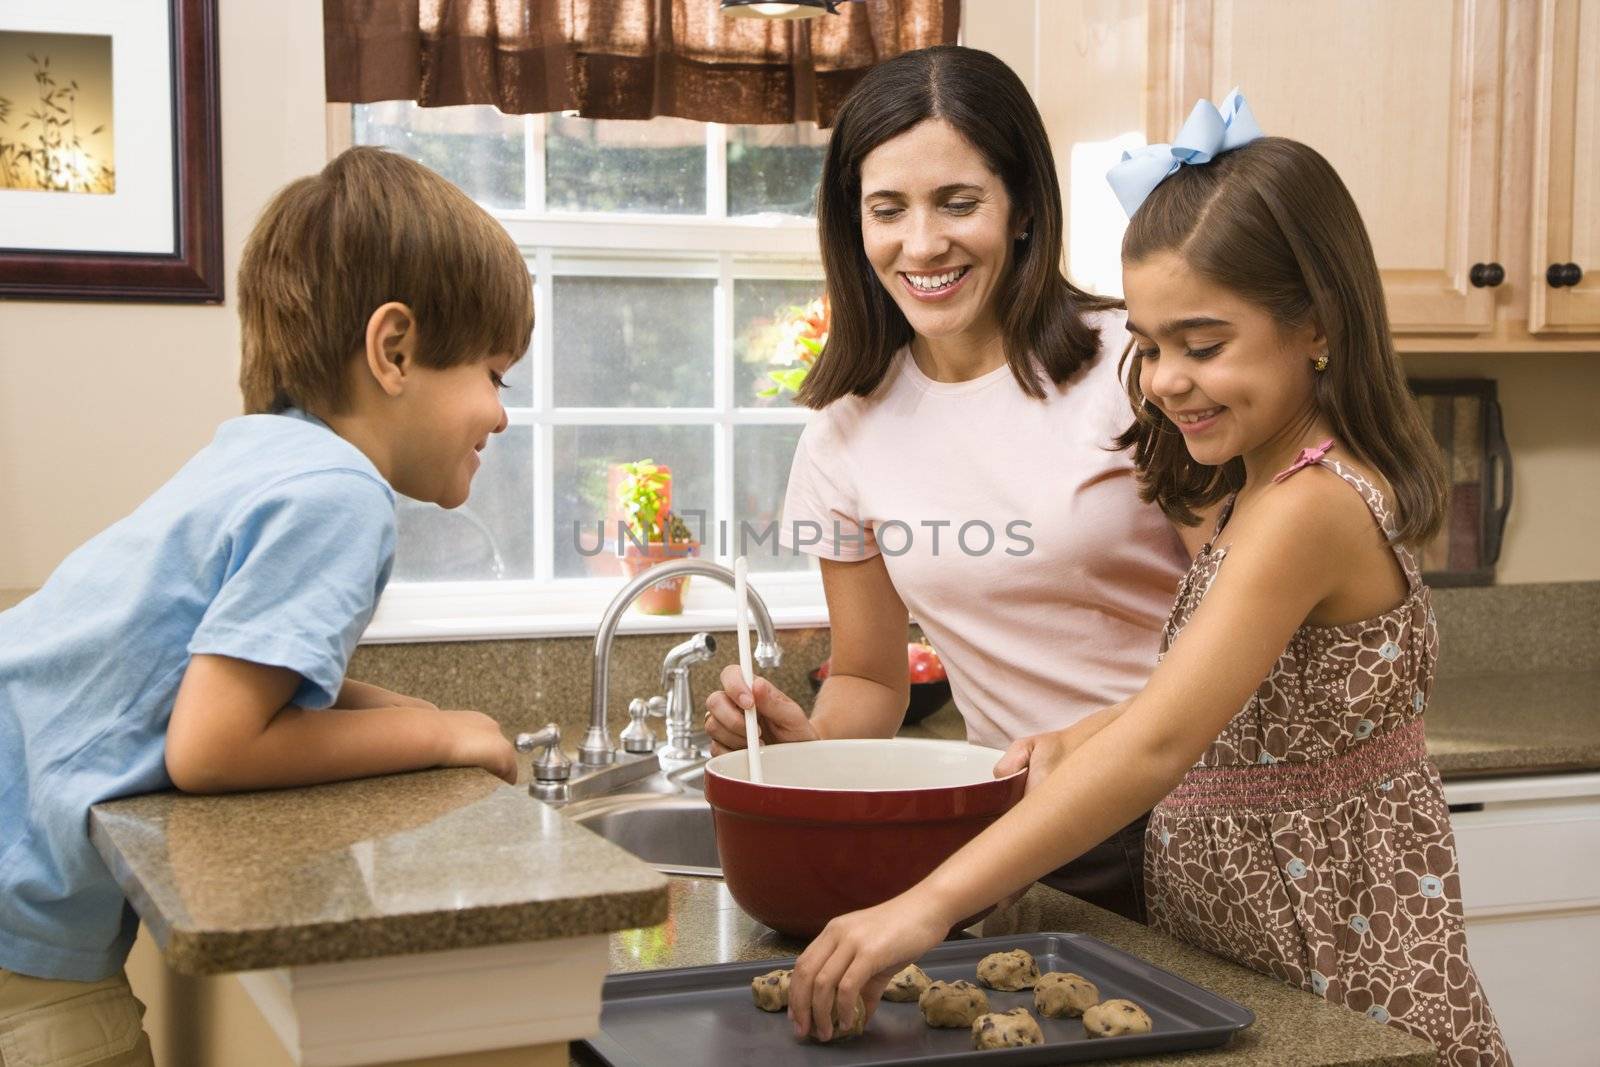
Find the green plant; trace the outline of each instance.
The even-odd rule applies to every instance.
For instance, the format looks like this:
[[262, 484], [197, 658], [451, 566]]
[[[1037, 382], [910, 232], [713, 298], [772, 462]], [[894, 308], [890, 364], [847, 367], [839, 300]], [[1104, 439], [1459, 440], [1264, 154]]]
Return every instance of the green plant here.
[[666, 533], [676, 534], [682, 522], [666, 512], [666, 491], [670, 483], [670, 473], [649, 459], [620, 464], [623, 475], [617, 486], [617, 496], [624, 523], [632, 537], [638, 543], [662, 542], [668, 540]]
[[828, 340], [830, 308], [825, 297], [804, 304], [787, 307], [767, 329], [768, 337], [763, 340], [770, 354], [766, 377], [771, 384], [757, 390], [757, 397], [772, 398], [783, 392], [797, 393], [815, 361], [821, 354]]

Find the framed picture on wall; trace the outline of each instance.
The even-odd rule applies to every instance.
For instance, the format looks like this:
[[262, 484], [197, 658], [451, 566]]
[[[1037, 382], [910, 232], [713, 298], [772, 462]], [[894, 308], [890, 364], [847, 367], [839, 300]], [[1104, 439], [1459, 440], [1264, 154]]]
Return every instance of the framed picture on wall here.
[[0, 7], [0, 296], [28, 299], [95, 299], [218, 303], [223, 297], [216, 0], [9, 0]]

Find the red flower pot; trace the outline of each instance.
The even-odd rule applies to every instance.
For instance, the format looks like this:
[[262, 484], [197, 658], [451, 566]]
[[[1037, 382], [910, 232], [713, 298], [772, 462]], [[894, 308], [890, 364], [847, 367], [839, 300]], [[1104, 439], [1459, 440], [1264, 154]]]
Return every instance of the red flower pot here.
[[[764, 784], [749, 782], [747, 755], [743, 750], [713, 758], [706, 764], [705, 793], [711, 807], [726, 886], [736, 902], [753, 918], [780, 932], [802, 938], [814, 937], [835, 916], [880, 903], [910, 888], [1023, 797], [1026, 771], [996, 780], [991, 772], [1002, 752], [958, 742], [898, 738], [819, 741], [763, 747]], [[991, 908], [958, 923], [969, 926]]]
[[[696, 542], [680, 542], [669, 544], [653, 542], [643, 547], [624, 538], [621, 560], [622, 571], [630, 580], [638, 574], [661, 563], [697, 556], [700, 545]], [[688, 581], [687, 574], [663, 580], [644, 590], [634, 602], [635, 608], [644, 614], [661, 615], [681, 614]]]

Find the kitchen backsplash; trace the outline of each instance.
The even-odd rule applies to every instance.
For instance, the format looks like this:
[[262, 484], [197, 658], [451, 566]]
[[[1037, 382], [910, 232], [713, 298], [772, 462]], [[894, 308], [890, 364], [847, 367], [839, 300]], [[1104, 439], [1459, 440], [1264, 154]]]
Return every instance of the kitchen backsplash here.
[[[452, 642], [361, 646], [349, 668], [352, 676], [430, 699], [442, 706], [477, 708], [493, 716], [510, 731], [532, 729], [554, 720], [561, 726], [566, 746], [575, 747], [589, 718], [592, 638]], [[1513, 585], [1433, 590], [1441, 634], [1441, 675], [1600, 670], [1600, 582]], [[663, 656], [684, 634], [653, 634], [617, 637], [611, 660], [609, 703], [613, 735], [622, 728], [628, 699], [660, 693], [659, 667]], [[827, 629], [781, 630], [784, 663], [772, 676], [776, 684], [807, 706], [812, 695], [805, 675], [830, 653]], [[694, 668], [695, 701], [701, 703], [723, 667], [737, 661], [733, 641], [725, 641], [715, 660]], [[23, 598], [28, 590], [0, 590], [0, 611]]]
[[[575, 748], [589, 719], [592, 638], [547, 639], [362, 646], [351, 664], [352, 676], [429, 698], [440, 705], [482, 709], [513, 731], [531, 729], [553, 720], [561, 726], [565, 746]], [[1441, 634], [1441, 675], [1557, 670], [1578, 671], [1600, 670], [1600, 582], [1533, 584], [1433, 591]], [[610, 662], [610, 717], [613, 739], [625, 723], [628, 699], [661, 693], [659, 670], [664, 654], [686, 635], [654, 634], [617, 637]], [[784, 661], [772, 680], [807, 707], [812, 695], [805, 675], [830, 653], [827, 629], [781, 630]], [[724, 667], [737, 659], [733, 641], [723, 641], [715, 660], [696, 667], [692, 677], [698, 707]], [[659, 736], [665, 732], [658, 720], [654, 726]]]

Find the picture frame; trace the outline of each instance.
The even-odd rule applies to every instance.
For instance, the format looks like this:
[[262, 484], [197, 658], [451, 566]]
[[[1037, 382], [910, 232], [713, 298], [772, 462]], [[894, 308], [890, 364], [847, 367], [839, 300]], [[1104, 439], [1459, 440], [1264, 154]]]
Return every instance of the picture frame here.
[[[217, 0], [77, 0], [70, 6], [50, 0], [19, 0], [0, 9], [0, 87], [0, 137], [0, 298], [219, 303], [224, 299]], [[82, 71], [68, 69], [64, 54]]]

